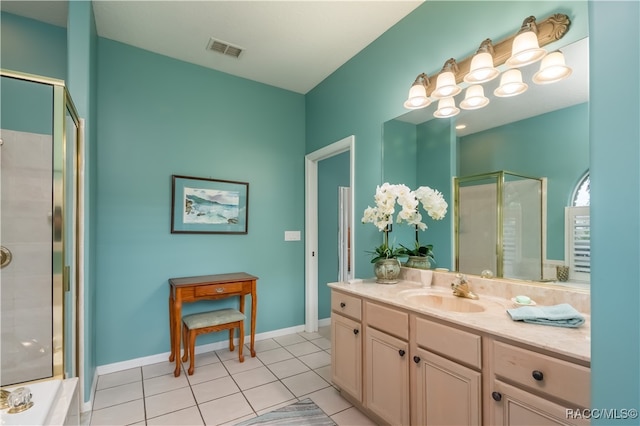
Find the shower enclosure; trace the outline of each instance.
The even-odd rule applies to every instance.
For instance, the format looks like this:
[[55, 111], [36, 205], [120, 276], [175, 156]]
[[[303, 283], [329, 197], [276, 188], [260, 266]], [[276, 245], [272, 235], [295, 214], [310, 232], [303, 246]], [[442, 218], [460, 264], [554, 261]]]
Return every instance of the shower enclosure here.
[[76, 377], [78, 373], [77, 317], [78, 313], [78, 234], [77, 230], [78, 180], [78, 150], [80, 138], [80, 121], [63, 81], [10, 71], [1, 70], [0, 187], [0, 239], [2, 258], [0, 274], [1, 324], [1, 385], [6, 386], [46, 379]]
[[524, 176], [505, 171], [500, 171], [454, 179], [455, 203], [455, 232], [456, 270], [460, 272], [480, 275], [489, 271], [494, 277], [500, 277], [533, 280], [541, 280], [543, 267], [543, 229], [544, 179]]

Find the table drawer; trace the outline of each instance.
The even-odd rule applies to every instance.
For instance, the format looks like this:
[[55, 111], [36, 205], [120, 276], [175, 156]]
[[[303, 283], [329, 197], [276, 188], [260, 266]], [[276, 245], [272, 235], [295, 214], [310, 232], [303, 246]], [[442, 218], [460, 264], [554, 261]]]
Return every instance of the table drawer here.
[[481, 369], [482, 365], [481, 359], [481, 336], [441, 324], [420, 317], [416, 317], [416, 342], [418, 346], [433, 352], [438, 353], [453, 360], [461, 362], [477, 369]]
[[208, 285], [196, 286], [194, 291], [195, 293], [195, 297], [202, 297], [219, 295], [223, 295], [231, 293], [240, 293], [243, 289], [244, 282], [233, 282], [235, 283], [221, 284], [212, 284]]
[[539, 391], [585, 408], [590, 406], [590, 369], [586, 367], [500, 342], [494, 342], [494, 372], [497, 376], [525, 387]]
[[331, 291], [331, 310], [357, 320], [361, 320], [362, 314], [361, 315], [362, 310], [361, 299], [357, 297], [352, 296], [336, 291]]
[[408, 340], [409, 328], [408, 314], [404, 312], [374, 303], [369, 302], [365, 302], [365, 316], [367, 325], [405, 340]]

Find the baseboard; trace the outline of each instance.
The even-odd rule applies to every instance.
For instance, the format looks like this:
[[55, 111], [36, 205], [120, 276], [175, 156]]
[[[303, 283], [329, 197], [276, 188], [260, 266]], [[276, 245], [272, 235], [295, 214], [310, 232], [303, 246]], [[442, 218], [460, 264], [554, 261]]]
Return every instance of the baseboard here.
[[81, 402], [80, 409], [81, 413], [88, 412], [92, 410], [93, 402], [95, 398], [95, 393], [97, 389], [98, 375], [98, 369], [94, 370], [94, 375], [92, 381], [91, 387], [90, 396], [89, 400]]
[[[115, 363], [98, 366], [96, 370], [96, 375], [93, 382], [97, 382], [97, 376], [112, 373], [129, 369], [167, 361], [171, 352], [162, 353], [133, 359]], [[304, 331], [304, 324], [298, 326], [290, 327], [257, 334], [254, 336], [256, 341], [264, 340]], [[229, 343], [225, 340], [217, 342], [196, 346], [195, 351], [196, 354], [213, 351], [226, 348]], [[329, 321], [326, 325], [330, 324], [330, 319], [319, 320], [319, 324]], [[248, 334], [245, 338], [245, 343], [251, 342]], [[91, 388], [95, 388], [95, 384]]]
[[318, 320], [318, 325], [319, 327], [330, 326], [331, 324], [331, 319], [330, 317], [328, 318]]

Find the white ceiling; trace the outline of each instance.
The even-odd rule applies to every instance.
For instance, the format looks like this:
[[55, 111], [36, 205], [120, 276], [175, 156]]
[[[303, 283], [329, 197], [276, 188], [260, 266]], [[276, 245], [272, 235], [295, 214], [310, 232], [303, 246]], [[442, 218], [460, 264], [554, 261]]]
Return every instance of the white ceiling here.
[[[160, 54], [273, 86], [305, 94], [383, 33], [419, 6], [425, 0], [367, 0], [351, 1], [339, 0], [251, 1], [229, 0], [172, 1], [92, 0], [98, 35]], [[485, 85], [485, 95], [492, 99], [488, 107], [474, 111], [461, 111], [456, 123], [467, 123], [467, 128], [457, 132], [461, 136], [525, 118], [588, 101], [588, 41], [584, 39], [562, 49], [573, 72], [569, 79], [552, 85], [539, 86], [531, 82], [531, 76], [537, 69], [535, 64], [523, 69], [524, 80], [529, 83], [529, 91], [514, 98], [496, 98], [491, 94], [499, 79]], [[4, 11], [60, 26], [66, 26], [68, 5], [66, 1], [1, 0], [0, 8]], [[207, 50], [210, 37], [242, 48], [243, 52], [238, 59]], [[417, 123], [432, 119], [436, 106], [436, 101], [429, 108], [406, 113], [401, 120]], [[464, 92], [456, 97], [457, 104], [463, 99]]]
[[[397, 0], [377, 1], [317, 1], [307, 0], [285, 1], [116, 1], [94, 0], [93, 5], [98, 35], [107, 38], [167, 56], [266, 84], [304, 94], [308, 92], [342, 65], [421, 4], [424, 0], [402, 1]], [[1, 10], [64, 27], [67, 20], [67, 1], [1, 1]], [[205, 49], [211, 37], [244, 49], [238, 59]]]

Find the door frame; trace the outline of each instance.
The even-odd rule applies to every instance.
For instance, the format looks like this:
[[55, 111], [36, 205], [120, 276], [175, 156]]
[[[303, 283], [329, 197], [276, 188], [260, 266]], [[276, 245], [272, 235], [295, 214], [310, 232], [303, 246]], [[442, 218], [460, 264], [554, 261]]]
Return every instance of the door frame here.
[[317, 260], [318, 240], [318, 162], [345, 152], [350, 152], [350, 166], [351, 208], [351, 224], [350, 228], [351, 250], [350, 258], [352, 271], [355, 271], [355, 243], [354, 232], [355, 180], [355, 136], [351, 135], [305, 156], [305, 282], [305, 332], [314, 332], [318, 331], [318, 264]]

